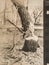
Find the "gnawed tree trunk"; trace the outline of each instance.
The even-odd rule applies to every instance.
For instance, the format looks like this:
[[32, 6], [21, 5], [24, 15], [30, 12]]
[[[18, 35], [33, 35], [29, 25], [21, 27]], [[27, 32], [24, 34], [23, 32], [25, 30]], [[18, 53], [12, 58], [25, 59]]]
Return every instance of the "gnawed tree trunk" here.
[[[25, 33], [24, 34], [23, 37], [25, 37], [24, 39], [25, 39], [25, 42], [23, 48], [24, 51], [33, 51], [33, 52], [36, 51], [37, 47], [39, 47], [37, 42], [39, 40], [37, 39], [38, 37], [36, 37], [36, 39], [34, 39], [35, 35], [33, 37], [32, 30], [29, 28], [30, 27], [30, 22], [32, 22], [32, 20], [27, 10], [26, 9], [23, 5], [20, 5], [20, 3], [18, 3], [16, 0], [12, 0], [13, 4], [15, 5], [15, 8], [17, 6], [18, 7], [18, 13], [19, 13], [22, 23], [23, 30]], [[29, 31], [28, 30], [29, 30]], [[28, 32], [27, 31], [28, 31]], [[26, 36], [26, 37], [25, 36]]]

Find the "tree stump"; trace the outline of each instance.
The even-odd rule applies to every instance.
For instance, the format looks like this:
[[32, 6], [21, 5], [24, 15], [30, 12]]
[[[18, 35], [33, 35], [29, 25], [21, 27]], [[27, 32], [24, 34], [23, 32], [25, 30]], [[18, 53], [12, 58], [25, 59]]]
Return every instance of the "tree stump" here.
[[22, 50], [28, 52], [26, 51], [30, 51], [35, 52], [39, 46], [38, 41], [38, 40], [33, 37], [29, 37], [25, 39], [25, 42], [23, 47]]

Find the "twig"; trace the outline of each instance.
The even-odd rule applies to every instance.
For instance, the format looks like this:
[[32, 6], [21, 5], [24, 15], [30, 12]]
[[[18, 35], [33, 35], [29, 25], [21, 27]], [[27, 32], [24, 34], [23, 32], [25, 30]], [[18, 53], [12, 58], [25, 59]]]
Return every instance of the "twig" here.
[[22, 33], [24, 32], [13, 23], [8, 19], [7, 20], [8, 22], [14, 26]]

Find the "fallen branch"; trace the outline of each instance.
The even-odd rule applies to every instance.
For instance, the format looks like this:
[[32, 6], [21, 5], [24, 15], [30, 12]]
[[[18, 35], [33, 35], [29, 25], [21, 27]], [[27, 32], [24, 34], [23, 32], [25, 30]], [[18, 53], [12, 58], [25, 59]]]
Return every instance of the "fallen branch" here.
[[22, 29], [19, 28], [13, 23], [8, 19], [7, 20], [8, 22], [14, 26], [22, 33], [23, 33]]

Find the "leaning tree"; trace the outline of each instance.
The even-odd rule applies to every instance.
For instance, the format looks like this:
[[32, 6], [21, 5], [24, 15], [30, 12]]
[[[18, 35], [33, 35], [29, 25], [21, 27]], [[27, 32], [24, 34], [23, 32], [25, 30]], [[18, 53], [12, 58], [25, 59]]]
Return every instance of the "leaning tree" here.
[[38, 42], [38, 37], [32, 34], [32, 30], [30, 28], [30, 22], [32, 22], [32, 20], [27, 10], [23, 5], [18, 2], [16, 1], [18, 0], [12, 0], [12, 2], [17, 9], [18, 7], [18, 12], [21, 19], [23, 30], [22, 28], [23, 33], [23, 37], [25, 40], [24, 45], [22, 49], [22, 50], [27, 51], [34, 51], [32, 52], [36, 51], [39, 46], [37, 42]]

